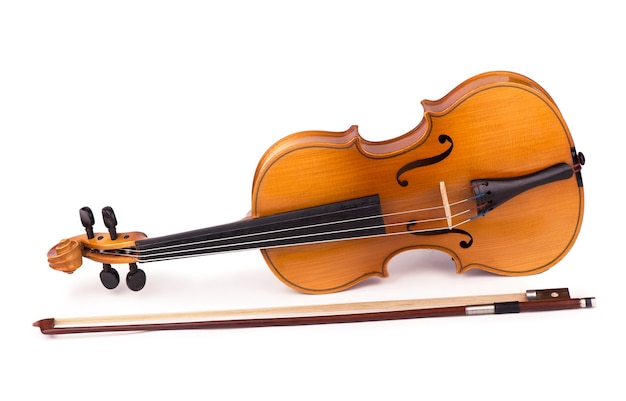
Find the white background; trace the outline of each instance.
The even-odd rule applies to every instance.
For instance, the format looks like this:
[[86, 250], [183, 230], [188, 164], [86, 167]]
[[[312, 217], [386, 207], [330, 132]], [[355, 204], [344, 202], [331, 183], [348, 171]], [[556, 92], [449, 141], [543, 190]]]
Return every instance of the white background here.
[[[2, 239], [2, 325], [0, 395], [2, 399], [183, 399], [415, 399], [617, 399], [623, 395], [623, 341], [624, 221], [622, 208], [624, 133], [624, 27], [618, 2], [504, 2], [500, 1], [442, 2], [354, 1], [276, 2], [124, 1], [3, 2], [0, 6], [0, 148]], [[490, 70], [511, 70], [529, 76], [545, 88], [557, 102], [587, 163], [583, 170], [586, 199], [585, 221], [577, 243], [562, 263], [540, 275], [507, 279], [478, 272], [456, 275], [450, 258], [433, 251], [412, 252], [393, 260], [387, 280], [374, 279], [343, 293], [313, 297], [295, 292], [276, 280], [257, 251], [144, 265], [149, 279], [145, 290], [134, 294], [122, 284], [111, 292], [100, 286], [97, 264], [88, 260], [73, 276], [48, 269], [45, 254], [59, 239], [83, 233], [77, 209], [91, 205], [103, 231], [99, 209], [110, 204], [116, 210], [120, 231], [140, 231], [156, 236], [238, 220], [249, 210], [251, 182], [257, 161], [272, 143], [293, 132], [315, 129], [341, 131], [358, 123], [362, 136], [373, 141], [394, 138], [412, 129], [422, 119], [421, 99], [438, 99], [468, 77]], [[567, 286], [574, 296], [597, 296], [596, 309], [546, 313], [284, 328], [63, 336], [44, 337], [30, 323], [42, 318], [314, 304], [517, 292]]]

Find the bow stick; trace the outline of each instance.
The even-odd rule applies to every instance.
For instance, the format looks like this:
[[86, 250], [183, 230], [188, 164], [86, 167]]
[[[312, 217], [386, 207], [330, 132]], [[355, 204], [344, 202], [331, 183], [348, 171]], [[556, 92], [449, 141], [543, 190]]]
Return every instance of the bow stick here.
[[144, 331], [167, 330], [285, 326], [409, 319], [433, 317], [499, 314], [574, 309], [595, 307], [595, 297], [571, 298], [567, 287], [559, 289], [529, 290], [522, 294], [507, 294], [413, 300], [368, 302], [306, 306], [248, 309], [179, 313], [115, 316], [68, 318], [63, 319], [51, 318], [35, 321], [32, 326], [39, 327], [43, 334], [66, 334], [129, 331]]

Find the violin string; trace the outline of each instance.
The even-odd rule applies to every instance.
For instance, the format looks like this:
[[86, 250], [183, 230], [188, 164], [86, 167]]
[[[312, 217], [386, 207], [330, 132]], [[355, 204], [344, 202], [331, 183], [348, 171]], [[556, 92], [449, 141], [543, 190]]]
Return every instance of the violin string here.
[[[386, 228], [404, 225], [414, 225], [436, 221], [446, 220], [446, 217], [433, 218], [427, 219], [406, 221], [397, 223], [341, 230], [304, 234], [297, 236], [289, 236], [280, 238], [262, 239], [254, 241], [240, 242], [198, 248], [197, 246], [201, 246], [216, 241], [226, 241], [253, 236], [261, 236], [274, 233], [306, 228], [314, 228], [325, 225], [338, 224], [351, 221], [393, 216], [430, 210], [443, 209], [443, 205], [434, 207], [378, 215], [368, 216], [356, 219], [341, 220], [333, 222], [303, 226], [277, 230], [228, 237], [224, 236], [214, 239], [192, 242], [187, 242], [183, 244], [164, 246], [141, 250], [133, 248], [128, 248], [124, 249], [126, 255], [137, 257], [151, 257], [164, 255], [179, 254], [182, 252], [189, 251], [191, 256], [199, 255], [197, 251], [203, 251], [206, 253], [216, 253], [216, 249], [233, 246], [238, 246], [259, 245], [257, 248], [264, 248], [269, 247], [260, 245], [264, 242], [268, 242], [320, 236], [320, 235], [335, 234], [357, 231], [363, 231], [376, 228]], [[406, 233], [411, 233], [430, 232], [445, 229], [450, 229], [469, 221], [473, 218], [470, 218], [451, 227], [446, 226], [426, 229], [406, 231]], [[451, 205], [457, 205], [478, 198], [474, 197], [451, 203]], [[453, 218], [470, 212], [475, 208], [470, 208], [454, 215]], [[365, 236], [357, 236], [359, 237], [328, 240], [323, 242], [360, 238], [365, 238]], [[116, 251], [102, 251], [103, 254], [116, 254]], [[190, 246], [195, 247], [191, 249], [172, 249]], [[163, 260], [165, 259], [157, 259], [143, 260], [143, 262]], [[314, 242], [304, 241], [298, 244], [308, 244]], [[186, 256], [181, 256], [177, 255], [176, 257], [167, 257], [173, 259]], [[322, 241], [313, 241], [318, 243]]]
[[[392, 217], [412, 213], [420, 213], [439, 209], [443, 209], [443, 206], [438, 206], [426, 208], [409, 210], [384, 214], [378, 214], [367, 216], [307, 225], [270, 230], [230, 236], [224, 236], [217, 238], [186, 242], [184, 246], [207, 244], [213, 242], [228, 240], [232, 240], [262, 235], [266, 235], [296, 230], [317, 228], [321, 227], [381, 218]], [[410, 222], [404, 222], [400, 223], [380, 226], [359, 227], [358, 230], [364, 230], [374, 228], [388, 227], [396, 225], [407, 224]], [[181, 247], [180, 243], [174, 245], [165, 245], [149, 249], [150, 251]], [[415, 223], [424, 223], [446, 219], [444, 218], [436, 218], [416, 220]], [[348, 229], [343, 231], [331, 231], [317, 234], [331, 234], [349, 231]], [[351, 209], [354, 210], [361, 210], [372, 206], [371, 205]], [[309, 217], [322, 217], [331, 213], [325, 213]], [[237, 229], [222, 231], [221, 235], [233, 231]], [[470, 200], [468, 199], [451, 204], [451, 206]], [[285, 237], [278, 239], [289, 239], [298, 237]], [[199, 233], [196, 237], [200, 237], [203, 235]], [[297, 220], [297, 219], [285, 221], [289, 222]], [[194, 237], [189, 237], [188, 240], [192, 240]]]
[[[396, 216], [405, 214], [425, 212], [439, 209], [443, 209], [443, 205], [431, 207], [384, 214], [317, 224], [248, 234], [199, 241], [176, 245], [163, 246], [144, 250], [125, 248], [126, 254], [137, 257], [140, 262], [148, 262], [171, 259], [175, 259], [192, 256], [198, 256], [199, 252], [212, 253], [218, 253], [220, 248], [232, 247], [234, 245], [239, 246], [258, 245], [257, 248], [269, 248], [270, 243], [263, 247], [263, 243], [285, 240], [312, 238], [323, 235], [362, 231], [375, 228], [388, 228], [405, 225], [414, 225], [439, 221], [447, 220], [446, 216], [418, 220], [414, 220], [375, 226], [354, 228], [343, 230], [327, 231], [320, 233], [312, 233], [280, 238], [263, 239], [210, 246], [210, 243], [218, 241], [229, 241], [254, 236], [258, 237], [269, 234], [337, 224], [353, 221]], [[450, 227], [446, 223], [445, 227], [430, 228], [426, 229], [405, 231], [397, 233], [387, 233], [373, 236], [388, 235], [394, 235], [404, 233], [412, 233], [429, 232], [454, 228], [469, 221], [474, 217], [471, 217]], [[298, 244], [304, 244], [344, 240], [352, 238], [343, 238], [339, 239], [306, 241]], [[475, 196], [451, 203], [450, 206], [456, 206], [475, 199], [480, 196]], [[452, 216], [454, 220], [460, 216], [471, 212], [475, 208], [470, 208]], [[174, 248], [193, 246], [192, 250]], [[191, 252], [187, 255], [181, 255], [181, 252]], [[363, 235], [353, 238], [368, 238]], [[103, 253], [114, 253], [114, 251], [103, 251]], [[147, 261], [146, 257], [152, 258]]]
[[[392, 217], [412, 213], [418, 214], [439, 209], [444, 209], [443, 205], [436, 206], [384, 214], [378, 214], [356, 218], [346, 219], [308, 225], [291, 227], [257, 232], [248, 234], [243, 234], [231, 236], [224, 235], [239, 229], [237, 228], [221, 231], [222, 237], [213, 239], [201, 239], [193, 242], [194, 238], [200, 238], [206, 235], [205, 233], [199, 233], [194, 236], [187, 236], [187, 242], [183, 245], [201, 245], [206, 243], [243, 238], [252, 236], [265, 235], [289, 231], [311, 228], [318, 228], [324, 226], [348, 223], [372, 219]], [[148, 250], [142, 252], [156, 251], [164, 249], [181, 247], [181, 244], [175, 245], [165, 245], [153, 247]], [[448, 204], [452, 207], [456, 206], [462, 203], [474, 200], [483, 195], [478, 195]], [[311, 216], [307, 216], [315, 218], [327, 216], [336, 212], [327, 212]], [[356, 211], [371, 208], [372, 204], [351, 209], [352, 211]], [[282, 221], [284, 223], [297, 222], [301, 218], [296, 218]], [[386, 205], [392, 206], [401, 202], [397, 201], [386, 202]], [[272, 224], [258, 225], [256, 228], [261, 229]], [[415, 223], [423, 223], [428, 222], [428, 220], [416, 220]], [[437, 197], [441, 196], [437, 190]], [[367, 227], [370, 228], [378, 228], [376, 227]]]
[[[424, 229], [417, 229], [380, 234], [366, 235], [361, 235], [349, 238], [338, 238], [326, 240], [311, 240], [312, 237], [331, 234], [363, 231], [378, 227], [374, 226], [347, 230], [299, 235], [274, 239], [262, 239], [254, 241], [242, 242], [234, 244], [226, 244], [201, 247], [195, 247], [191, 249], [161, 251], [162, 249], [139, 250], [135, 249], [128, 249], [125, 255], [136, 257], [138, 262], [142, 263], [178, 259], [209, 254], [233, 252], [236, 250], [218, 250], [221, 248], [226, 248], [234, 246], [241, 246], [256, 245], [242, 249], [268, 249], [282, 247], [310, 244], [315, 244], [367, 238], [390, 236], [405, 234], [415, 234], [432, 232], [446, 230], [450, 230], [466, 223], [474, 219], [471, 217], [449, 227], [447, 224], [439, 227]], [[283, 245], [272, 245], [271, 243], [275, 241], [296, 239], [299, 238], [309, 238], [309, 240], [293, 244]], [[386, 228], [416, 224], [415, 220], [406, 222], [395, 223], [378, 226]], [[102, 251], [102, 254], [118, 254], [113, 251]], [[470, 212], [470, 209], [454, 215], [454, 217]], [[446, 220], [446, 217], [432, 220]]]
[[[346, 219], [321, 223], [270, 230], [231, 236], [223, 235], [238, 229], [227, 230], [221, 232], [222, 236], [218, 238], [193, 241], [193, 237], [188, 237], [185, 244], [165, 245], [154, 247], [140, 251], [135, 251], [146, 256], [152, 256], [153, 252], [157, 252], [168, 249], [179, 248], [182, 246], [194, 246], [208, 244], [214, 242], [235, 240], [250, 237], [254, 237], [304, 229], [310, 229], [333, 225], [374, 219], [392, 217], [412, 213], [420, 213], [439, 209], [443, 209], [443, 205], [437, 206], [403, 211], [384, 214], [378, 214], [356, 218]], [[446, 218], [413, 220], [395, 224], [392, 226], [411, 224], [418, 224], [447, 219]], [[393, 225], [376, 225], [378, 226], [361, 227], [351, 230], [364, 230], [378, 228], [385, 228]], [[455, 202], [449, 204], [455, 206], [472, 200], [478, 198], [476, 196]], [[306, 236], [297, 236], [278, 238], [272, 240], [286, 240], [304, 237]], [[342, 231], [327, 231], [322, 234], [334, 234], [344, 232], [349, 232], [350, 230]], [[333, 212], [315, 215], [309, 217], [323, 217]], [[366, 209], [372, 205], [351, 209], [354, 210]], [[242, 242], [235, 245], [246, 245], [250, 243]], [[299, 219], [286, 220], [290, 223]], [[323, 233], [318, 233], [310, 235], [320, 235]], [[256, 228], [262, 228], [265, 226], [261, 225]], [[202, 233], [195, 236], [202, 237]]]
[[[243, 246], [256, 245], [260, 248], [265, 248], [261, 245], [268, 242], [271, 243], [276, 241], [287, 240], [294, 240], [308, 238], [312, 238], [321, 236], [363, 231], [378, 228], [390, 228], [400, 226], [405, 226], [414, 223], [411, 221], [407, 222], [402, 222], [373, 226], [331, 231], [327, 231], [316, 233], [310, 233], [290, 236], [281, 238], [261, 239], [249, 241], [239, 242], [235, 244], [230, 243], [215, 245], [210, 245], [203, 247], [193, 249], [194, 252], [203, 251], [211, 252], [223, 248], [231, 247], [234, 245]], [[139, 256], [159, 256], [182, 252], [180, 250], [160, 251], [164, 249], [160, 247], [156, 253], [152, 248], [149, 253], [143, 252], [139, 252]], [[446, 217], [423, 220], [420, 222], [430, 222], [446, 220]], [[415, 233], [431, 231], [433, 229], [427, 229], [423, 230], [412, 230], [411, 232]], [[315, 240], [303, 242], [309, 244], [319, 242]], [[224, 239], [220, 238], [221, 239], [211, 240], [206, 242], [221, 241]], [[257, 236], [266, 234], [262, 233], [253, 235]], [[469, 213], [469, 209], [461, 213]], [[362, 238], [360, 236], [348, 239]], [[191, 244], [186, 244], [182, 246], [187, 246]], [[446, 224], [445, 228], [449, 228]], [[199, 244], [203, 244], [201, 241]]]
[[[449, 227], [446, 225], [441, 227], [428, 229], [392, 232], [381, 234], [376, 234], [351, 238], [345, 238], [325, 240], [308, 241], [304, 243], [289, 245], [275, 245], [257, 246], [256, 249], [268, 249], [285, 247], [290, 246], [328, 243], [348, 240], [395, 236], [400, 235], [432, 232], [453, 229], [469, 222], [473, 218], [469, 218]], [[178, 253], [182, 251], [168, 252], [158, 254], [151, 254], [147, 256], [164, 256], [146, 260], [141, 257], [145, 256], [142, 251], [137, 256], [138, 262], [142, 263], [172, 260], [201, 256], [206, 253], [194, 253], [190, 252], [186, 254], [180, 254], [169, 256], [173, 253]], [[209, 247], [205, 249], [195, 249], [191, 251], [205, 250], [210, 254], [236, 252], [232, 250], [220, 251], [214, 251], [218, 247]], [[405, 222], [395, 224], [387, 225], [384, 227], [409, 224], [413, 222]], [[272, 240], [260, 240], [251, 243], [263, 242]], [[364, 230], [367, 228], [362, 228], [357, 230]], [[444, 218], [438, 220], [446, 220], [445, 216]], [[468, 212], [468, 210], [460, 214]], [[304, 235], [310, 237], [311, 235]]]

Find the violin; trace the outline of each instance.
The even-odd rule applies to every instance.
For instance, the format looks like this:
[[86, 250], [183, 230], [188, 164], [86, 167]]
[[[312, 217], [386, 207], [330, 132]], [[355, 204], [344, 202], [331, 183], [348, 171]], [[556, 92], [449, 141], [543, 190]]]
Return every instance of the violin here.
[[61, 241], [47, 253], [50, 268], [72, 274], [86, 258], [103, 264], [100, 279], [106, 288], [115, 288], [121, 280], [113, 264], [130, 264], [125, 283], [136, 292], [145, 286], [146, 274], [137, 264], [249, 249], [259, 249], [272, 272], [286, 285], [301, 292], [315, 294], [345, 290], [370, 277], [387, 277], [389, 259], [405, 250], [427, 248], [447, 252], [455, 262], [457, 274], [474, 268], [509, 277], [541, 273], [559, 262], [573, 246], [583, 222], [584, 195], [581, 171], [584, 155], [577, 152], [566, 123], [551, 96], [534, 81], [517, 73], [497, 71], [471, 77], [437, 101], [422, 100], [423, 118], [415, 128], [402, 136], [378, 143], [361, 138], [356, 125], [343, 132], [307, 131], [286, 136], [268, 149], [259, 162], [253, 179], [251, 211], [242, 221], [151, 238], [140, 232], [116, 233], [117, 217], [109, 206], [103, 209], [103, 220], [109, 232], [94, 233], [94, 214], [87, 206], [79, 211], [85, 233]]

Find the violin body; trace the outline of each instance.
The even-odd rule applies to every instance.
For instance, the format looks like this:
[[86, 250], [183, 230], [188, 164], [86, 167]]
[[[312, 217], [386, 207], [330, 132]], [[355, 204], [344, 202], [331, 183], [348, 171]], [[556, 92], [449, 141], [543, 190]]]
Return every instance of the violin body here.
[[[257, 217], [378, 193], [387, 225], [398, 223], [387, 231], [406, 231], [407, 216], [394, 214], [409, 210], [419, 210], [441, 205], [440, 182], [444, 181], [448, 192], [460, 200], [472, 197], [471, 181], [482, 178], [508, 178], [532, 173], [558, 163], [573, 164], [573, 142], [564, 120], [551, 98], [539, 85], [520, 75], [509, 73], [488, 73], [469, 79], [439, 101], [423, 101], [424, 118], [415, 129], [396, 139], [377, 143], [369, 142], [360, 137], [356, 126], [339, 133], [309, 131], [288, 136], [269, 149], [260, 162], [255, 175], [252, 199], [252, 216]], [[562, 259], [574, 243], [581, 226], [583, 214], [583, 186], [573, 177], [537, 187], [517, 196], [484, 216], [469, 222], [462, 227], [473, 239], [470, 247], [463, 247], [459, 244], [470, 237], [454, 232], [431, 235], [396, 235], [264, 250], [263, 255], [274, 273], [289, 286], [308, 293], [328, 292], [345, 289], [370, 276], [386, 277], [389, 259], [407, 249], [428, 248], [444, 251], [454, 259], [458, 274], [474, 268], [509, 276], [536, 274], [546, 270]], [[439, 162], [405, 171], [398, 177], [399, 169], [416, 161], [431, 160], [450, 148], [451, 142], [440, 143], [441, 134], [451, 138], [453, 147], [449, 155]], [[443, 214], [439, 208], [413, 216], [415, 220], [438, 219]], [[424, 223], [427, 229], [441, 223]], [[398, 178], [408, 181], [407, 186], [400, 185]]]
[[[459, 274], [475, 268], [502, 275], [515, 276], [540, 273], [556, 264], [573, 246], [582, 224], [584, 203], [581, 169], [584, 159], [576, 150], [565, 121], [551, 97], [535, 82], [517, 73], [493, 72], [476, 76], [464, 82], [438, 101], [423, 101], [424, 117], [413, 130], [395, 139], [373, 143], [360, 137], [356, 125], [343, 132], [307, 131], [287, 136], [272, 146], [259, 162], [253, 181], [251, 216], [245, 221], [202, 231], [152, 239], [136, 233], [112, 240], [105, 233], [89, 240], [81, 236], [72, 238], [74, 257], [64, 253], [68, 241], [50, 250], [48, 258], [52, 268], [69, 272], [80, 266], [75, 253], [105, 263], [129, 263], [159, 260], [143, 258], [144, 253], [157, 248], [171, 250], [168, 256], [176, 257], [191, 249], [191, 242], [217, 244], [218, 250], [244, 249], [223, 240], [223, 236], [246, 239], [246, 244], [257, 245], [274, 274], [288, 286], [305, 293], [327, 293], [346, 289], [369, 277], [386, 277], [389, 260], [401, 251], [423, 248], [440, 250], [452, 256]], [[367, 208], [375, 211], [375, 216], [359, 214]], [[268, 222], [252, 230], [248, 225], [256, 222]], [[297, 229], [292, 225], [299, 220], [307, 223]], [[266, 242], [261, 234], [274, 238], [273, 242]], [[114, 247], [125, 251], [110, 255]]]

